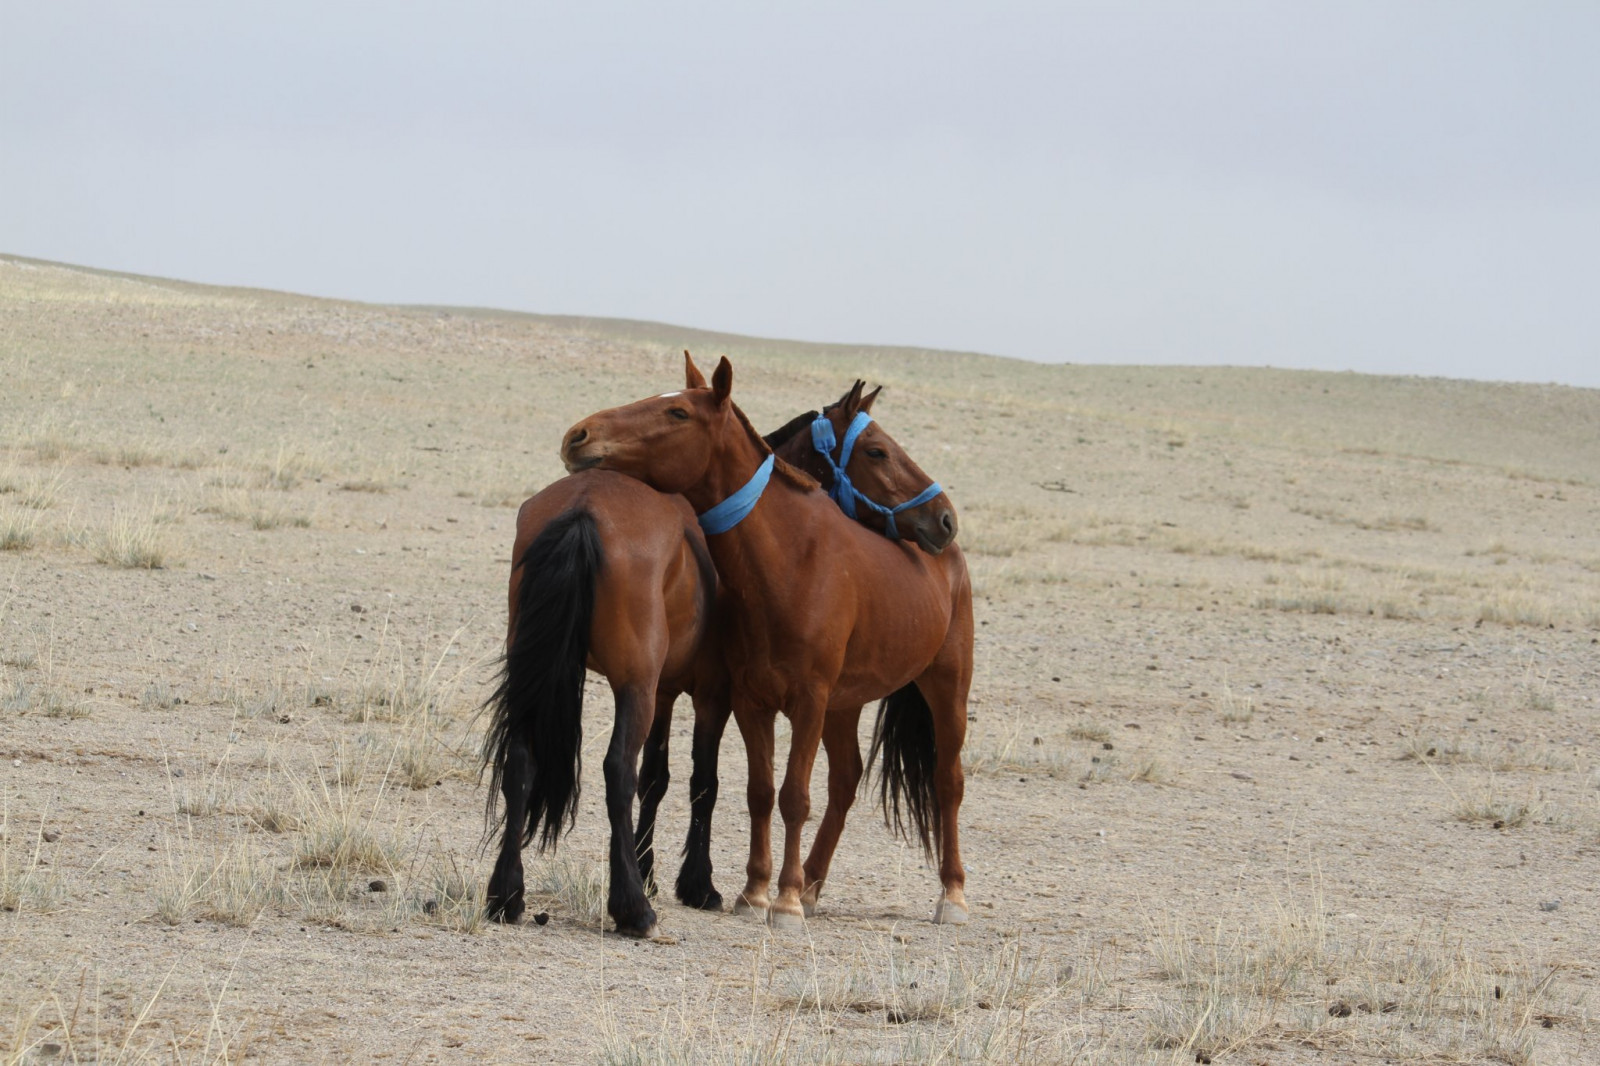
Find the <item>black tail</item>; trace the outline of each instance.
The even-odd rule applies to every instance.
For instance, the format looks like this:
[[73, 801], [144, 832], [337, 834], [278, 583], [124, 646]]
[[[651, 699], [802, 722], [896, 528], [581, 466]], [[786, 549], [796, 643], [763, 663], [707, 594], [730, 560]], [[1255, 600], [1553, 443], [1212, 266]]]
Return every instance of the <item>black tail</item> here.
[[869, 771], [882, 750], [883, 762], [878, 774], [880, 797], [886, 824], [902, 838], [909, 839], [907, 823], [914, 829], [926, 857], [932, 861], [941, 826], [941, 816], [934, 783], [936, 759], [933, 716], [927, 701], [914, 683], [909, 683], [880, 702], [867, 766]]
[[512, 746], [525, 745], [530, 757], [532, 778], [525, 827], [518, 827], [525, 845], [538, 837], [540, 850], [555, 846], [564, 822], [570, 831], [580, 791], [582, 699], [597, 576], [604, 560], [595, 519], [587, 510], [572, 510], [559, 515], [531, 542], [522, 559], [516, 624], [497, 688], [485, 705], [493, 708], [483, 752], [485, 765], [493, 767], [487, 808], [491, 822]]

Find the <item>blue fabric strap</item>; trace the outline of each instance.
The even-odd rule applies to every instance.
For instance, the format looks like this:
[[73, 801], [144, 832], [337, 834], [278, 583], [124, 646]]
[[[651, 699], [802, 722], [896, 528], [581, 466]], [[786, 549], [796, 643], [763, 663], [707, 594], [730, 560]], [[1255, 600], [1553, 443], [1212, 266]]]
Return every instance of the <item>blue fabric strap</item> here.
[[697, 516], [699, 524], [705, 534], [712, 535], [723, 533], [735, 527], [754, 509], [768, 483], [775, 464], [775, 454], [769, 454], [748, 482], [720, 503]]
[[814, 449], [826, 459], [833, 473], [833, 485], [828, 492], [849, 518], [856, 518], [856, 505], [858, 501], [885, 518], [885, 534], [892, 539], [900, 539], [895, 519], [898, 514], [926, 503], [942, 492], [942, 487], [935, 481], [911, 499], [892, 508], [873, 501], [855, 488], [846, 471], [857, 438], [873, 418], [865, 412], [857, 412], [847, 429], [837, 462], [832, 454], [836, 441], [834, 430], [826, 415], [819, 415], [811, 427]]

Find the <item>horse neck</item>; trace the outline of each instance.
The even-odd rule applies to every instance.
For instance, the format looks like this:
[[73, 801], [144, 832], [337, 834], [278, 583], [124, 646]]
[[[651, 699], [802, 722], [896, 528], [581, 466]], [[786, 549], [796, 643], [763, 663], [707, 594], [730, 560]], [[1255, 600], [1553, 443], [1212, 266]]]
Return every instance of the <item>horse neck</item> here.
[[734, 415], [730, 414], [723, 438], [714, 446], [706, 471], [699, 481], [683, 493], [696, 512], [702, 513], [726, 499], [745, 485], [765, 460], [767, 451]]
[[791, 437], [774, 451], [779, 458], [816, 479], [825, 487], [832, 484], [832, 472], [821, 460], [813, 445], [808, 425], [806, 430]]

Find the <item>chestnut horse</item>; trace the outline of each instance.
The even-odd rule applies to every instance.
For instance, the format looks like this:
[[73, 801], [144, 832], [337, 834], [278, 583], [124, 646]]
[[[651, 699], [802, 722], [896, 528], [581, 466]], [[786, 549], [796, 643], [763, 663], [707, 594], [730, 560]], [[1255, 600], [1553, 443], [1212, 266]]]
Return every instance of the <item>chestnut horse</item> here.
[[[742, 519], [707, 541], [723, 590], [714, 645], [728, 672], [734, 714], [745, 739], [750, 771], [751, 850], [738, 907], [766, 913], [775, 925], [794, 926], [816, 907], [861, 769], [856, 737], [860, 707], [882, 698], [873, 746], [885, 756], [881, 779], [885, 816], [903, 831], [902, 810], [927, 852], [937, 847], [942, 893], [933, 920], [958, 924], [967, 921], [957, 817], [964, 787], [960, 757], [972, 669], [972, 592], [964, 558], [954, 544], [935, 556], [874, 533], [845, 517], [813, 480], [773, 458], [770, 449], [731, 400], [732, 366], [723, 358], [708, 388], [691, 388], [590, 415], [567, 432], [561, 454], [569, 471], [599, 469], [631, 474], [659, 491], [682, 494], [697, 512], [737, 509]], [[792, 737], [779, 803], [785, 826], [784, 852], [776, 900], [770, 900], [775, 712], [789, 715]], [[799, 836], [810, 813], [809, 781], [820, 742], [830, 754], [829, 802], [809, 856], [801, 864]]]
[[[668, 784], [666, 756], [672, 705], [679, 693], [691, 690], [708, 710], [696, 717], [692, 814], [686, 861], [677, 886], [679, 898], [694, 906], [720, 908], [721, 899], [710, 882], [709, 839], [711, 810], [716, 800], [716, 752], [727, 717], [727, 685], [718, 656], [702, 654], [718, 584], [696, 515], [682, 498], [659, 493], [634, 479], [603, 471], [587, 471], [561, 479], [524, 503], [519, 512], [510, 583], [507, 651], [484, 748], [485, 763], [491, 767], [490, 816], [496, 790], [505, 797], [504, 833], [487, 894], [487, 913], [497, 921], [516, 922], [525, 908], [521, 847], [536, 838], [545, 850], [573, 820], [579, 789], [582, 696], [585, 665], [606, 676], [613, 690], [617, 716], [604, 764], [611, 835], [609, 911], [621, 932], [646, 937], [657, 922], [644, 888], [652, 879], [654, 814]], [[920, 486], [903, 485], [900, 467], [875, 455], [847, 464], [878, 498], [909, 496]], [[913, 534], [930, 550], [940, 550], [955, 533], [954, 516], [918, 507]], [[819, 417], [810, 411], [769, 438], [797, 453], [813, 446], [797, 434]], [[871, 407], [859, 381], [840, 403], [855, 411]], [[637, 834], [631, 816], [636, 782], [641, 805]], [[706, 385], [690, 362], [690, 387]]]

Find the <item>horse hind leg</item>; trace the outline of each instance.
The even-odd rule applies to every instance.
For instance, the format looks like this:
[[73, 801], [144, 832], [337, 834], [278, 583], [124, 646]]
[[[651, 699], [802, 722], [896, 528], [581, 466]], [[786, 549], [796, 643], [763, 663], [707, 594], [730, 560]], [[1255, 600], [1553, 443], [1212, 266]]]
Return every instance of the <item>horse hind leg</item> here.
[[490, 920], [510, 924], [518, 922], [524, 910], [524, 874], [521, 851], [527, 830], [528, 805], [532, 781], [531, 757], [525, 742], [518, 740], [508, 745], [505, 763], [501, 773], [501, 785], [505, 808], [505, 817], [500, 851], [486, 891], [486, 911]]
[[805, 887], [801, 894], [801, 903], [806, 917], [814, 916], [849, 809], [855, 799], [863, 771], [863, 764], [857, 733], [861, 707], [855, 709], [831, 712], [824, 723], [822, 741], [828, 760], [828, 802], [804, 866]]
[[959, 809], [964, 797], [964, 774], [961, 762], [961, 753], [966, 731], [966, 702], [964, 685], [918, 681], [925, 686], [931, 711], [936, 756], [933, 777], [934, 793], [939, 812], [937, 831], [939, 869], [942, 891], [932, 919], [937, 924], [966, 924], [970, 917], [964, 894], [965, 872], [959, 845]]
[[721, 911], [724, 899], [713, 883], [710, 844], [713, 812], [718, 797], [718, 764], [721, 740], [731, 711], [726, 686], [709, 687], [702, 685], [696, 688], [694, 699], [695, 715], [693, 750], [693, 768], [690, 785], [690, 825], [684, 848], [684, 858], [676, 883], [676, 896], [687, 906], [705, 910]]
[[636, 855], [642, 881], [648, 895], [654, 896], [658, 890], [655, 878], [653, 838], [659, 806], [667, 791], [670, 779], [668, 754], [673, 708], [678, 692], [657, 692], [653, 722], [644, 746], [638, 788], [640, 806], [636, 835]]
[[606, 788], [606, 802], [610, 825], [610, 888], [608, 896], [608, 911], [621, 934], [645, 938], [654, 935], [657, 917], [646, 896], [637, 856], [637, 847], [633, 819], [633, 804], [638, 785], [639, 754], [649, 727], [655, 704], [653, 686], [630, 685], [615, 688], [616, 717], [612, 736], [603, 765]]

